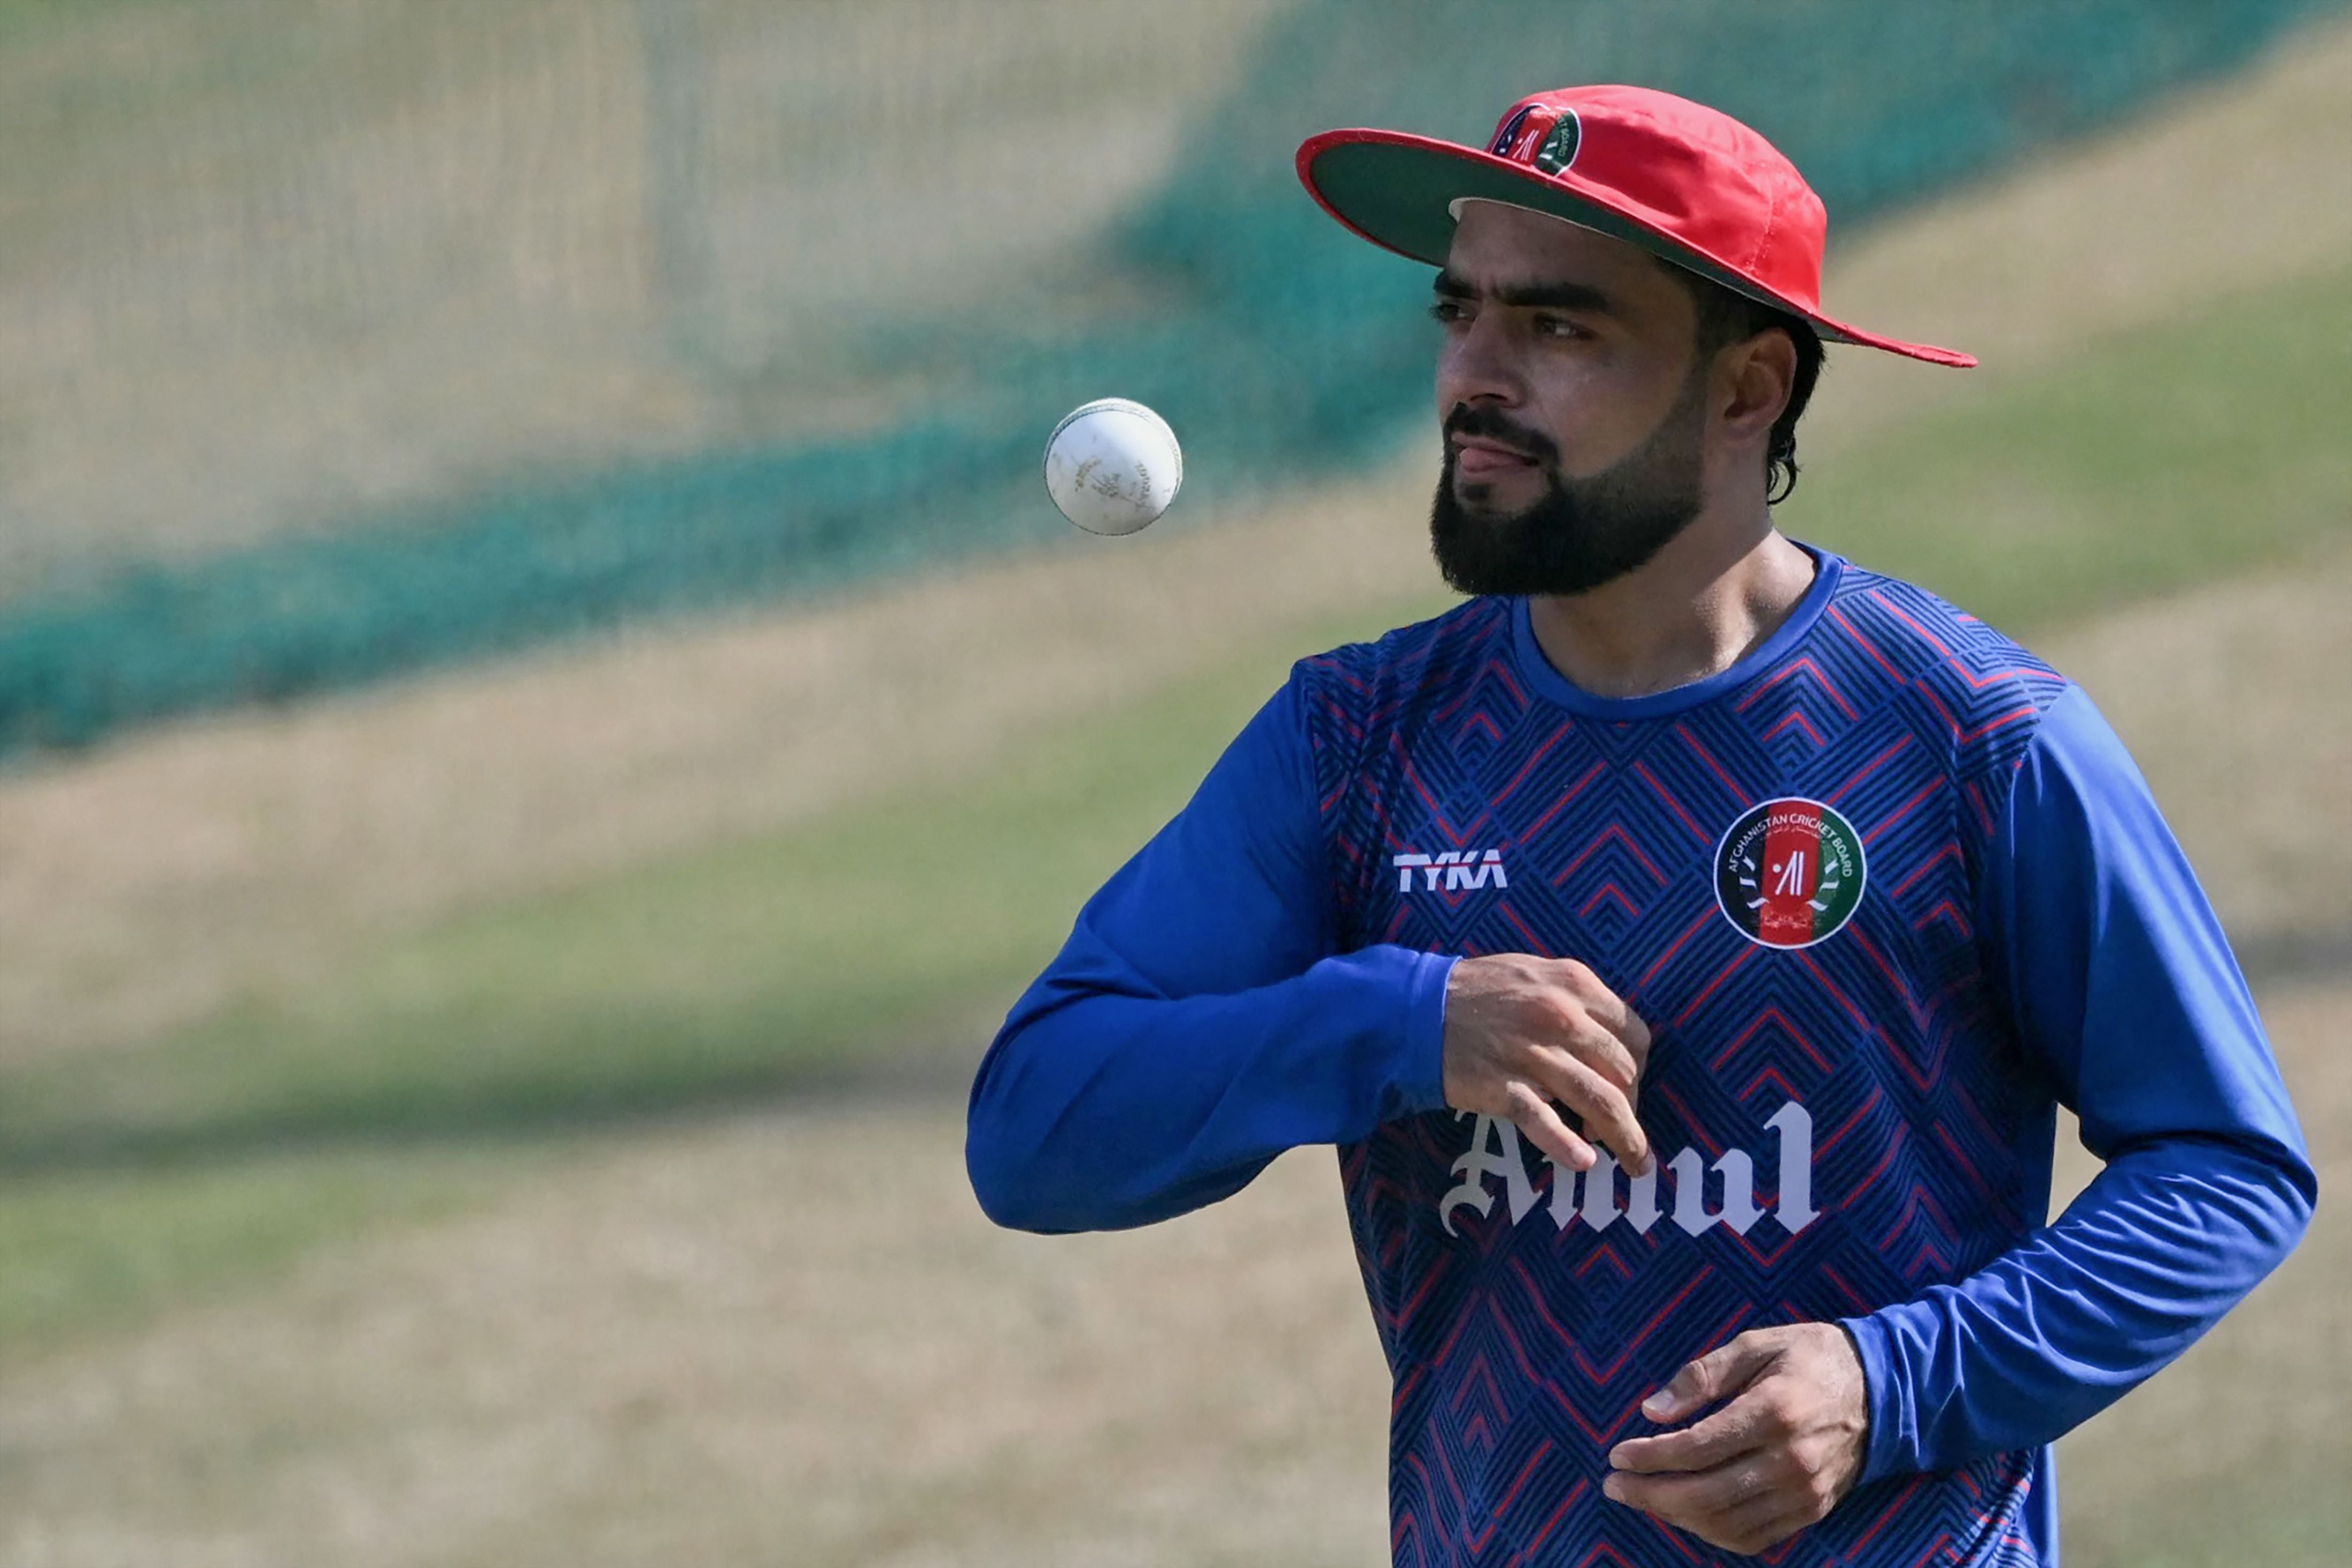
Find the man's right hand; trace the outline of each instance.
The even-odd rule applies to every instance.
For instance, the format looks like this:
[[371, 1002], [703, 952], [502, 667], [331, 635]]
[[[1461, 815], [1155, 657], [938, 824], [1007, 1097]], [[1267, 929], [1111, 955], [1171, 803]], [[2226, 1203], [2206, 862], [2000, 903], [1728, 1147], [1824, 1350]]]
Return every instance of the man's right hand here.
[[[1446, 1003], [1443, 1072], [1446, 1102], [1454, 1109], [1505, 1118], [1565, 1169], [1588, 1170], [1598, 1157], [1587, 1137], [1604, 1145], [1631, 1174], [1640, 1176], [1652, 1168], [1652, 1151], [1634, 1114], [1634, 1093], [1652, 1040], [1647, 1026], [1585, 966], [1576, 961], [1507, 954], [1460, 960], [1452, 971]], [[1554, 1103], [1581, 1117], [1585, 1136], [1570, 1128]]]

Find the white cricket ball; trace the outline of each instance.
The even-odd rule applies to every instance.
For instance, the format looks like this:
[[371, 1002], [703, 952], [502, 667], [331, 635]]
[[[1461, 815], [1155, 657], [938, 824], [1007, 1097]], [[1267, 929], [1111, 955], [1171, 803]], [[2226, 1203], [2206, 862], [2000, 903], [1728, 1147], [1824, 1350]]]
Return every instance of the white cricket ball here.
[[1124, 535], [1138, 531], [1162, 516], [1176, 498], [1182, 478], [1182, 454], [1171, 427], [1152, 409], [1129, 399], [1105, 398], [1087, 402], [1065, 416], [1055, 428], [1046, 445], [1044, 467], [1045, 485], [1056, 507], [1076, 526], [1097, 535]]

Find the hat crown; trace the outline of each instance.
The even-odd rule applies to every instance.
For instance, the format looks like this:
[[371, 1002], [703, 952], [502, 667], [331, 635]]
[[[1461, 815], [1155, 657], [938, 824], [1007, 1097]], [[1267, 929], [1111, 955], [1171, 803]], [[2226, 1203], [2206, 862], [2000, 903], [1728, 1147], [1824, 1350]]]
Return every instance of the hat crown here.
[[1822, 203], [1790, 162], [1755, 130], [1717, 110], [1655, 89], [1610, 84], [1555, 89], [1523, 98], [1504, 112], [1486, 151], [1575, 193], [1596, 198], [1742, 273], [1807, 310], [1818, 310], [1827, 214]]

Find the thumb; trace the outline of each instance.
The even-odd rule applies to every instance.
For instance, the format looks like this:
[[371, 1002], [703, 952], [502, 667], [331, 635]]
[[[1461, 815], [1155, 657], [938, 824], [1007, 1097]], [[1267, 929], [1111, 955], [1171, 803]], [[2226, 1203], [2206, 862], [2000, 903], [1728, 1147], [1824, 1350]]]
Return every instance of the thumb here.
[[1643, 1415], [1654, 1423], [1675, 1422], [1741, 1391], [1776, 1358], [1777, 1347], [1760, 1333], [1751, 1331], [1684, 1365], [1664, 1387], [1651, 1396], [1642, 1406]]

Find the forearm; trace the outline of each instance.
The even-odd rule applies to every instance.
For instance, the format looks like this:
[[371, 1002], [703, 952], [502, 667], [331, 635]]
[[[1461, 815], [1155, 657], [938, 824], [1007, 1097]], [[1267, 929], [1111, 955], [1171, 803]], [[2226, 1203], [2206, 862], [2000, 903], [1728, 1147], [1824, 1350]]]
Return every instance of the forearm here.
[[2054, 1224], [1967, 1281], [1847, 1322], [1866, 1370], [1871, 1427], [1865, 1479], [1956, 1468], [1990, 1453], [2044, 1445], [2090, 1417], [2171, 1361], [2210, 1327], [2291, 1250], [2309, 1219], [2315, 1186], [2309, 1166], [2291, 1149], [2182, 1140], [2145, 1146], [2116, 1157]]
[[1235, 994], [1170, 998], [1108, 987], [1059, 964], [1022, 1000], [991, 1050], [974, 1083], [968, 1122], [967, 1166], [982, 1208], [1000, 1224], [1040, 1232], [1112, 1228], [1148, 1224], [1230, 1196], [1286, 1147], [1360, 1139], [1382, 1122], [1441, 1105], [1443, 1006], [1453, 958], [1384, 946], [1322, 960], [1294, 977]]

